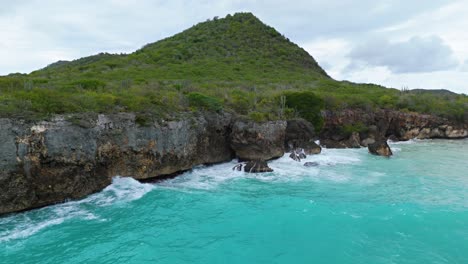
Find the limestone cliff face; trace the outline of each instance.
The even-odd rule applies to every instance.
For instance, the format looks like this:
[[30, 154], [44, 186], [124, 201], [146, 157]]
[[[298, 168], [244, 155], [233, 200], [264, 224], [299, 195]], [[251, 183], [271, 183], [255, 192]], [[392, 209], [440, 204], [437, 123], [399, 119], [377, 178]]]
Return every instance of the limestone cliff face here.
[[0, 119], [0, 214], [38, 207], [63, 201], [67, 199], [76, 199], [101, 190], [110, 183], [111, 177], [116, 175], [131, 176], [137, 179], [153, 178], [190, 169], [196, 165], [228, 161], [234, 157], [229, 142], [231, 119], [229, 115], [206, 114], [202, 116], [182, 118], [178, 121], [160, 121], [144, 126], [136, 125], [134, 114], [118, 114], [116, 115], [99, 115], [94, 118], [82, 118], [71, 122], [62, 117], [57, 117], [50, 121], [31, 123], [10, 119]]
[[[320, 153], [320, 148], [312, 141], [318, 138], [311, 124], [301, 119], [286, 121], [274, 121], [259, 123], [239, 119], [226, 113], [220, 114], [207, 113], [198, 115], [189, 114], [174, 121], [159, 120], [152, 122], [146, 122], [145, 126], [137, 125], [135, 114], [123, 113], [112, 115], [94, 115], [58, 116], [49, 121], [33, 122], [6, 118], [0, 119], [0, 214], [35, 208], [64, 201], [70, 199], [77, 199], [101, 190], [110, 184], [112, 176], [128, 176], [141, 180], [157, 178], [187, 170], [197, 165], [224, 162], [236, 157], [245, 160], [258, 160], [263, 161], [282, 156], [286, 152], [300, 147], [310, 154]], [[468, 136], [468, 125], [450, 123], [448, 120], [431, 116], [382, 110], [372, 113], [356, 110], [348, 110], [339, 112], [325, 112], [325, 126], [319, 137], [322, 143], [329, 147], [359, 147], [368, 145], [391, 136], [400, 140], [415, 138], [462, 138]], [[362, 123], [368, 130], [345, 134], [342, 130], [343, 125]]]
[[[361, 110], [351, 109], [353, 110], [333, 111], [328, 111], [324, 112], [325, 122], [324, 128], [320, 136], [321, 142], [331, 147], [353, 147], [366, 146], [375, 142], [375, 140], [383, 138], [390, 138], [398, 140], [441, 138], [454, 139], [468, 137], [468, 125], [458, 123], [442, 118], [436, 116], [413, 113], [408, 113], [390, 110], [378, 110], [374, 112], [368, 112]], [[342, 128], [347, 125], [361, 124], [368, 129], [353, 133], [344, 133]]]

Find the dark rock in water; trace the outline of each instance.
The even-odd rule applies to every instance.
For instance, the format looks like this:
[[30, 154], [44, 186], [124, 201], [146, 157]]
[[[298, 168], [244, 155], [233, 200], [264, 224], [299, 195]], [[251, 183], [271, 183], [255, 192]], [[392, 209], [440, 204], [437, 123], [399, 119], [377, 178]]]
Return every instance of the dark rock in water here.
[[308, 155], [320, 154], [322, 150], [322, 149], [319, 145], [312, 141], [310, 141], [300, 146], [304, 149], [304, 153]]
[[305, 165], [303, 166], [308, 167], [315, 167], [320, 165], [316, 162], [307, 162], [303, 164]]
[[237, 165], [232, 168], [232, 170], [242, 171], [243, 164], [239, 164]]
[[394, 135], [390, 135], [392, 136], [389, 136], [388, 140], [389, 140], [393, 142], [397, 142], [400, 140]]
[[302, 160], [300, 159], [305, 159], [307, 157], [302, 148], [300, 148], [295, 150], [288, 156], [292, 159], [299, 162]]
[[290, 158], [298, 162], [302, 161], [301, 160], [301, 159], [297, 153], [293, 152], [289, 155]]
[[244, 171], [250, 173], [257, 173], [270, 172], [274, 171], [272, 169], [268, 167], [268, 165], [266, 161], [250, 161], [246, 163], [244, 167]]
[[230, 135], [230, 144], [236, 155], [239, 159], [248, 161], [253, 160], [268, 160], [280, 157], [284, 154], [284, 144], [286, 125], [286, 121], [272, 121], [261, 123], [256, 123], [252, 121], [236, 121], [232, 127], [232, 131]]
[[388, 157], [392, 155], [392, 152], [390, 148], [385, 140], [379, 140], [372, 144], [370, 144], [368, 145], [368, 149], [371, 154]]
[[313, 125], [309, 122], [303, 119], [296, 119], [294, 120], [290, 120], [287, 122], [285, 142], [285, 149], [287, 152], [296, 150], [298, 148], [303, 148], [305, 155], [319, 154], [321, 151], [321, 147], [314, 142], [314, 138], [316, 137]]

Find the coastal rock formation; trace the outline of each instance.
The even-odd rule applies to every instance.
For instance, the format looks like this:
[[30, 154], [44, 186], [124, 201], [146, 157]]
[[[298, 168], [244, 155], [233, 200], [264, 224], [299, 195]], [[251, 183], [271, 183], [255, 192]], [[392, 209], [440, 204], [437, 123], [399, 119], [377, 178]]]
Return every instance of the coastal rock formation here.
[[388, 157], [392, 156], [393, 154], [390, 148], [385, 140], [380, 140], [368, 145], [368, 149], [371, 154]]
[[303, 119], [296, 119], [292, 120], [288, 120], [287, 123], [285, 141], [285, 151], [290, 152], [294, 151], [299, 148], [303, 149], [303, 150], [306, 155], [310, 155], [317, 154], [321, 153], [321, 147], [314, 142], [314, 140], [317, 136], [314, 129], [313, 125], [309, 122]]
[[308, 162], [304, 163], [304, 166], [307, 167], [315, 167], [319, 166], [319, 163], [315, 162]]
[[321, 152], [321, 147], [314, 142], [314, 139], [317, 138], [313, 125], [309, 122], [303, 119], [296, 119], [287, 121], [286, 133], [285, 142], [285, 148], [286, 152], [292, 152], [298, 148], [302, 148], [307, 155], [318, 154]]
[[[416, 138], [422, 139], [437, 138], [464, 138], [468, 137], [468, 124], [457, 123], [437, 116], [414, 113], [409, 113], [392, 110], [384, 110], [366, 111], [359, 109], [349, 109], [340, 111], [324, 111], [325, 124], [320, 136], [322, 145], [331, 148], [342, 148], [357, 147], [357, 140], [360, 146], [366, 147], [371, 144], [381, 139], [388, 138], [392, 138], [392, 140], [404, 141]], [[349, 134], [343, 132], [344, 127], [359, 128]]]
[[251, 161], [252, 160], [268, 160], [280, 157], [284, 154], [284, 146], [286, 131], [286, 121], [273, 121], [258, 123], [251, 121], [235, 121], [232, 127], [232, 130], [230, 138], [230, 146], [234, 151], [236, 156], [241, 160]]
[[244, 167], [244, 171], [250, 173], [256, 173], [270, 172], [274, 171], [270, 168], [269, 167], [266, 161], [250, 161], [246, 163]]
[[195, 165], [224, 162], [233, 159], [233, 154], [229, 142], [231, 117], [227, 115], [206, 114], [202, 116], [188, 116], [176, 121], [165, 121], [153, 122], [147, 126], [141, 126], [135, 123], [135, 114], [117, 114], [115, 115], [97, 115], [93, 117], [78, 116], [70, 118], [60, 116], [48, 121], [32, 123], [10, 119], [0, 119], [0, 214], [33, 208], [55, 203], [70, 199], [80, 198], [103, 189], [110, 183], [113, 176], [129, 176], [141, 180], [159, 177], [190, 169]]

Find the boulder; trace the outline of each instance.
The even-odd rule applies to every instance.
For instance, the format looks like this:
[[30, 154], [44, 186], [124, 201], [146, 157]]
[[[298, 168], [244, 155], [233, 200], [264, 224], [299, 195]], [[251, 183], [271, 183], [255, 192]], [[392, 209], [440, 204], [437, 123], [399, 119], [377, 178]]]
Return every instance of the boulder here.
[[300, 159], [305, 159], [307, 157], [306, 154], [305, 154], [303, 149], [297, 149], [295, 150], [288, 156], [292, 159], [299, 162], [302, 160]]
[[307, 162], [303, 164], [305, 165], [303, 166], [308, 167], [315, 167], [320, 165], [316, 162]]
[[301, 160], [301, 159], [297, 153], [293, 152], [288, 156], [295, 161], [300, 162]]
[[288, 152], [296, 150], [298, 148], [302, 148], [307, 156], [308, 155], [317, 154], [321, 153], [321, 147], [314, 142], [314, 138], [316, 137], [315, 132], [313, 125], [309, 122], [303, 119], [296, 119], [287, 121], [286, 133], [285, 138], [285, 150]]
[[389, 146], [385, 140], [379, 140], [372, 144], [370, 144], [368, 145], [368, 149], [371, 154], [376, 155], [382, 156], [389, 157], [392, 155], [393, 155], [391, 150]]
[[246, 163], [244, 167], [244, 171], [250, 173], [257, 173], [270, 172], [274, 171], [272, 169], [268, 167], [268, 165], [266, 161], [250, 161]]
[[286, 121], [273, 121], [258, 123], [251, 121], [241, 121], [237, 120], [232, 126], [232, 130], [230, 136], [230, 146], [234, 151], [236, 156], [241, 160], [247, 161], [258, 160], [268, 160], [280, 157], [284, 155], [284, 145], [286, 126]]

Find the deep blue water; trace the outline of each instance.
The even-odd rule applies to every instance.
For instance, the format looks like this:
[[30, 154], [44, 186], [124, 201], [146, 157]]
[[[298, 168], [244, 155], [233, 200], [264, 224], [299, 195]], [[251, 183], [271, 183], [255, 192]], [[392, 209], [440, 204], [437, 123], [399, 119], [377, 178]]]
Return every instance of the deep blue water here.
[[[115, 178], [112, 185], [101, 192], [85, 199], [0, 218], [0, 263], [273, 263], [468, 263], [468, 140], [432, 140], [392, 144], [395, 155], [390, 159], [369, 155], [366, 149], [324, 150], [322, 154], [309, 157], [301, 163], [293, 161], [286, 156], [269, 164], [275, 172], [264, 174], [248, 174], [230, 170], [235, 162], [208, 167], [200, 167], [177, 178], [156, 184], [142, 184], [130, 178]], [[320, 165], [311, 169], [301, 165], [306, 161], [317, 161]]]

